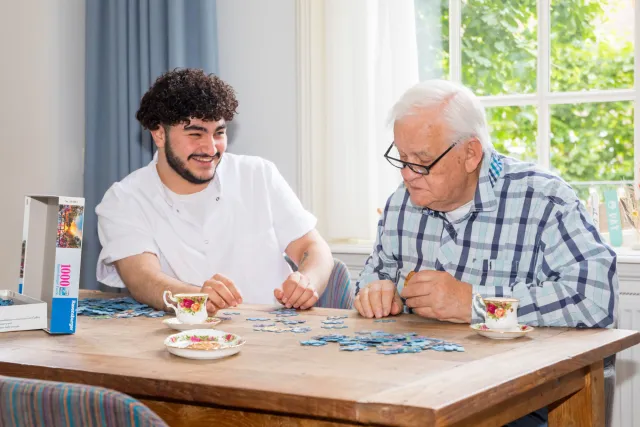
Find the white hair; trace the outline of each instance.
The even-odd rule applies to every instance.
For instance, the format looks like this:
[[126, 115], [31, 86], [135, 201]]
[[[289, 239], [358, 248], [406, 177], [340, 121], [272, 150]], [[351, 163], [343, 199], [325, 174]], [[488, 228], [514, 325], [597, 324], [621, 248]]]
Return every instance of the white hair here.
[[441, 113], [449, 129], [453, 133], [454, 141], [467, 137], [476, 137], [480, 142], [485, 152], [491, 151], [493, 147], [487, 125], [485, 110], [477, 97], [466, 87], [446, 80], [434, 79], [421, 82], [408, 89], [395, 104], [392, 108], [389, 115], [389, 123], [392, 124], [396, 121], [408, 116], [418, 113], [423, 110], [442, 106]]

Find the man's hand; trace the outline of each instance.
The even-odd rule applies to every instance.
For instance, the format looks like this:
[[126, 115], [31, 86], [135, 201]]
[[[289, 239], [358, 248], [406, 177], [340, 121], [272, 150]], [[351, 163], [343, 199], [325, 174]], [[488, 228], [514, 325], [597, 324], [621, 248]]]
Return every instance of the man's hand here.
[[277, 300], [288, 308], [299, 308], [304, 310], [310, 308], [318, 301], [319, 297], [318, 293], [315, 288], [311, 285], [309, 279], [304, 275], [299, 272], [292, 272], [283, 283], [280, 288], [276, 288], [274, 291], [274, 295]]
[[393, 282], [386, 280], [372, 282], [360, 291], [356, 297], [354, 303], [356, 309], [361, 316], [368, 318], [380, 318], [400, 314], [403, 308], [403, 304], [401, 299], [397, 292], [396, 287]]
[[401, 295], [405, 300], [408, 307], [412, 308], [413, 312], [423, 317], [458, 323], [471, 323], [472, 289], [471, 285], [457, 280], [447, 272], [424, 270], [416, 273], [403, 288]]
[[208, 313], [211, 315], [215, 314], [220, 309], [231, 307], [236, 307], [237, 305], [242, 303], [242, 297], [235, 285], [231, 280], [220, 274], [216, 274], [210, 279], [205, 282], [200, 291], [208, 295], [207, 308]]

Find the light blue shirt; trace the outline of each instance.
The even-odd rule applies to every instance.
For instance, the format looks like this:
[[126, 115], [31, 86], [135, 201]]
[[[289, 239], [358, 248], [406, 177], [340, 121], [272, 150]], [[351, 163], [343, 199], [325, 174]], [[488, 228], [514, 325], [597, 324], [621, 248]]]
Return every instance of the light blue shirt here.
[[[618, 300], [618, 279], [616, 269], [616, 254], [602, 239], [572, 188], [557, 176], [538, 169], [535, 165], [518, 161], [492, 151], [489, 155], [485, 154], [472, 207], [466, 215], [451, 224], [443, 213], [412, 205], [404, 183], [391, 195], [379, 222], [376, 243], [356, 284], [356, 291], [376, 280], [392, 280], [400, 293], [409, 271], [432, 270], [446, 271], [459, 280], [472, 285], [473, 293], [483, 297], [508, 296], [519, 299], [518, 322], [536, 326], [613, 327]], [[473, 324], [482, 320], [481, 313], [471, 307]]]

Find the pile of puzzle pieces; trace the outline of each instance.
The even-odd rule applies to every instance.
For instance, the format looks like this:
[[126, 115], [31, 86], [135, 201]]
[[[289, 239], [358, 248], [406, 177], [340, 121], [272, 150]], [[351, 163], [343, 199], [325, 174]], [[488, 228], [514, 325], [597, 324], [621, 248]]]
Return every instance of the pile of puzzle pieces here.
[[301, 341], [301, 345], [308, 346], [323, 346], [330, 342], [338, 343], [340, 351], [366, 351], [371, 348], [375, 348], [378, 354], [387, 355], [409, 353], [417, 353], [427, 350], [452, 352], [450, 351], [464, 352], [464, 347], [457, 344], [434, 338], [419, 336], [413, 332], [398, 334], [392, 334], [382, 331], [359, 331], [352, 337], [346, 335], [336, 334], [314, 336], [311, 340]]
[[166, 313], [163, 311], [158, 311], [147, 305], [140, 303], [129, 297], [106, 299], [93, 298], [83, 299], [78, 301], [78, 305], [77, 314], [89, 316], [93, 318], [129, 318], [143, 316], [154, 318], [163, 317]]

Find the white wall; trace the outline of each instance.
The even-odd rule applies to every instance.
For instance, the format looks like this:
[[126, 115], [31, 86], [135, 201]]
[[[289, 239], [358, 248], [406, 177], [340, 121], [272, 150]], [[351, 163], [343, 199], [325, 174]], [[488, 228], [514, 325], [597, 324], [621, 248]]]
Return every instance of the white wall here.
[[0, 289], [17, 290], [24, 197], [26, 193], [52, 194], [70, 196], [82, 196], [84, 133], [84, 76], [85, 0], [2, 0], [0, 4], [0, 178], [0, 222], [2, 229], [0, 236]]
[[296, 42], [295, 0], [217, 0], [217, 16], [220, 77], [235, 88], [239, 102], [238, 115], [230, 129], [230, 152], [257, 155], [273, 161], [293, 189], [297, 192], [297, 155]]

